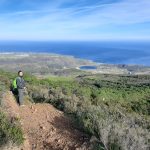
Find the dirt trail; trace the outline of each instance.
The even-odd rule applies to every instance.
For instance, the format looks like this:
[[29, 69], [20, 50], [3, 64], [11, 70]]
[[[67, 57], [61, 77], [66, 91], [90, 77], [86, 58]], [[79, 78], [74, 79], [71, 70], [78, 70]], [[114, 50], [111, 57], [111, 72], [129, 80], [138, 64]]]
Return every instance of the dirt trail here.
[[25, 136], [25, 140], [24, 145], [19, 149], [26, 150], [86, 150], [90, 149], [89, 146], [88, 142], [89, 140], [85, 134], [81, 132], [74, 128], [73, 123], [70, 119], [64, 115], [64, 113], [58, 110], [51, 105], [49, 104], [32, 104], [30, 103], [24, 106], [20, 107], [17, 104], [14, 97], [11, 92], [8, 92], [4, 94], [3, 101], [3, 106], [9, 116], [13, 118], [14, 117], [18, 117], [20, 120], [21, 125]]

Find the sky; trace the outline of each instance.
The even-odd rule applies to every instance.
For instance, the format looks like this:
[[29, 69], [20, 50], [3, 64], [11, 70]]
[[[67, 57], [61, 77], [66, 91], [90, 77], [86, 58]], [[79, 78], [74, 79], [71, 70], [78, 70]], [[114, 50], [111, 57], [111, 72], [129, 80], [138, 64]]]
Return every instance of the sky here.
[[0, 40], [150, 40], [150, 0], [0, 0]]

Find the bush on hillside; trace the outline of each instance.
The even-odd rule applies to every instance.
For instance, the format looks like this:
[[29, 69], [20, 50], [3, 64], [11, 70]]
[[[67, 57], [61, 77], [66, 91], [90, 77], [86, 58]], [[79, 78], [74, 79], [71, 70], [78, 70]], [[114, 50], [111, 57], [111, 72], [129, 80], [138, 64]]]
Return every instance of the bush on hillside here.
[[23, 143], [24, 140], [22, 131], [20, 126], [18, 125], [16, 124], [18, 123], [13, 123], [7, 119], [7, 118], [0, 110], [0, 146], [1, 146], [5, 144], [7, 144], [7, 142], [11, 142], [10, 141], [15, 144], [19, 145]]
[[37, 81], [32, 82], [29, 87], [30, 91], [30, 95], [34, 95], [32, 97], [35, 102], [47, 102], [52, 104], [59, 109], [64, 111], [69, 114], [73, 114], [76, 119], [77, 119], [78, 125], [91, 135], [95, 135], [99, 140], [99, 146], [96, 147], [99, 149], [121, 150], [124, 149], [135, 149], [139, 150], [148, 148], [149, 134], [148, 136], [150, 126], [149, 125], [150, 121], [149, 114], [149, 99], [150, 87], [144, 83], [140, 84], [146, 79], [140, 79], [143, 81], [140, 81], [139, 77], [135, 78], [133, 76], [134, 81], [133, 83], [131, 77], [124, 77], [120, 76], [122, 77], [117, 77], [106, 80], [101, 79], [96, 77], [95, 79], [85, 78], [81, 78], [77, 80], [61, 80], [60, 78], [56, 79], [46, 79], [35, 82]]
[[[75, 79], [65, 78], [53, 78], [37, 80], [35, 77], [25, 76], [27, 83], [29, 94], [34, 102], [45, 102], [53, 104], [56, 107], [75, 117], [77, 121], [79, 127], [83, 129], [88, 133], [92, 135], [96, 136], [99, 141], [94, 150], [108, 149], [111, 150], [129, 150], [133, 149], [140, 150], [147, 150], [149, 145], [150, 116], [149, 118], [150, 110], [150, 76], [131, 76], [109, 75], [93, 75], [86, 77], [86, 75], [83, 77], [79, 77]], [[1, 78], [4, 83], [8, 84], [13, 75], [6, 75], [5, 73], [1, 73]]]

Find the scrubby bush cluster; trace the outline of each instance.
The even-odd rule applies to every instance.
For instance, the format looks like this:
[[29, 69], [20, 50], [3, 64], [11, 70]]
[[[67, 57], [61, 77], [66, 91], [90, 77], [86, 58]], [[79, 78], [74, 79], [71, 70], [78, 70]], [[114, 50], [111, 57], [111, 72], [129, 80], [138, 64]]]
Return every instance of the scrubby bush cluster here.
[[45, 102], [50, 103], [67, 113], [72, 115], [77, 119], [78, 125], [88, 133], [95, 136], [99, 139], [99, 149], [121, 150], [123, 149], [128, 150], [132, 149], [139, 150], [143, 149], [147, 150], [149, 148], [149, 144], [150, 114], [150, 76], [139, 76], [99, 75], [93, 75], [91, 76], [78, 77], [75, 79], [72, 78], [52, 77], [48, 79], [38, 80], [34, 78], [31, 80], [29, 80], [30, 86], [29, 85], [30, 96], [36, 102]]
[[4, 114], [4, 112], [3, 114], [1, 110], [0, 112], [0, 146], [1, 146], [8, 143], [9, 142], [11, 142], [18, 145], [22, 144], [24, 140], [22, 131], [20, 127], [20, 126], [15, 123], [11, 122]]
[[23, 133], [18, 121], [18, 120], [13, 121], [4, 114], [2, 109], [1, 109], [3, 93], [7, 91], [5, 90], [8, 90], [10, 85], [10, 80], [16, 75], [12, 74], [2, 71], [0, 71], [0, 147], [6, 144], [11, 142], [11, 143], [19, 145], [23, 143], [24, 139], [23, 137]]
[[[94, 135], [99, 141], [95, 147], [95, 149], [100, 150], [104, 149], [109, 150], [148, 150], [150, 147], [149, 143], [150, 141], [150, 76], [146, 75], [133, 76], [111, 75], [82, 75], [75, 78], [55, 77], [51, 77], [44, 79], [37, 79], [36, 77], [29, 75], [25, 76], [30, 97], [33, 102], [42, 103], [51, 103], [56, 107], [63, 111], [67, 114], [74, 117], [79, 128], [82, 129], [91, 135]], [[8, 73], [2, 72], [0, 74], [2, 79], [6, 86], [9, 86], [10, 80], [16, 76]]]

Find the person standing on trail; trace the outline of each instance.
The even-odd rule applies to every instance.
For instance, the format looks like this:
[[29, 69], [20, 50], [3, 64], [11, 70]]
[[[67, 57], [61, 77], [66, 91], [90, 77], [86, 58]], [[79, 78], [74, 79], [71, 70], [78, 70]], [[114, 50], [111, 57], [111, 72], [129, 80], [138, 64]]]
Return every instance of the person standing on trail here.
[[18, 94], [18, 101], [20, 106], [25, 106], [23, 104], [24, 94], [26, 89], [25, 84], [25, 82], [23, 78], [23, 72], [20, 70], [18, 73], [18, 77], [16, 79], [16, 83]]

